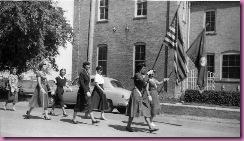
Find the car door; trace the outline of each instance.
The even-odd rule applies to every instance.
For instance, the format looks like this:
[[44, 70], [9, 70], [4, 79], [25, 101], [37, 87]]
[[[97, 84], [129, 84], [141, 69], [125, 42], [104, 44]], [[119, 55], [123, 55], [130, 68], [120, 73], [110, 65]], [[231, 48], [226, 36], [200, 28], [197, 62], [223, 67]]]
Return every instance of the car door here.
[[72, 88], [72, 92], [66, 87], [64, 87], [64, 92], [63, 99], [65, 104], [76, 104], [77, 97], [77, 93], [79, 89], [78, 80], [78, 78], [77, 78], [71, 83], [70, 87]]
[[114, 87], [112, 86], [111, 81], [110, 79], [104, 78], [105, 81], [104, 88], [106, 96], [106, 98], [112, 100], [113, 104], [113, 106], [116, 106], [114, 107], [118, 106], [118, 103], [120, 100], [119, 101], [120, 97], [118, 93]]

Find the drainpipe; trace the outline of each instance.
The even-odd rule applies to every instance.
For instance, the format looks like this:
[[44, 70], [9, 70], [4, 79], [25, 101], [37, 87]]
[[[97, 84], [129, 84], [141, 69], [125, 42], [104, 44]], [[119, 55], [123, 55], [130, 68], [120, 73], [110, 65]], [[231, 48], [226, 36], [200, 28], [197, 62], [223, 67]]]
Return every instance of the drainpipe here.
[[96, 0], [91, 0], [90, 3], [90, 12], [89, 25], [88, 40], [88, 46], [87, 61], [90, 62], [90, 66], [89, 73], [92, 74], [92, 68], [93, 64], [92, 60], [93, 54], [93, 44], [94, 32], [95, 16], [95, 8]]
[[[165, 47], [165, 67], [164, 74], [164, 78], [167, 78], [168, 76], [167, 71], [168, 73], [168, 47]], [[170, 1], [167, 1], [167, 6], [166, 21], [166, 33], [169, 27], [169, 17], [170, 5]], [[167, 91], [168, 82], [166, 81], [164, 84], [164, 91], [168, 92]]]

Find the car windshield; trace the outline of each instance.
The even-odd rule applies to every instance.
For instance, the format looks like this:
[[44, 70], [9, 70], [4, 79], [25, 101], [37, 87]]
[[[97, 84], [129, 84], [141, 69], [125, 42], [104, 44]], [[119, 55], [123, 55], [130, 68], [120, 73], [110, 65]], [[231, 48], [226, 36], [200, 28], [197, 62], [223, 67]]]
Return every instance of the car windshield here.
[[78, 85], [78, 80], [80, 79], [76, 78], [72, 83], [73, 86]]
[[113, 87], [120, 88], [125, 88], [123, 86], [119, 81], [111, 80], [110, 83], [111, 83]]

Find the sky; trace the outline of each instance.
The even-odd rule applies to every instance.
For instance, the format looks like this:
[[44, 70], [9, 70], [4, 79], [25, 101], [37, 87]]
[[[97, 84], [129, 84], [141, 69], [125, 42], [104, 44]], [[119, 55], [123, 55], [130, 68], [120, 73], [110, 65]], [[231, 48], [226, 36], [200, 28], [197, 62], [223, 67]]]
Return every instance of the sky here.
[[[60, 47], [59, 50], [60, 55], [59, 55], [55, 58], [59, 69], [64, 68], [66, 69], [66, 76], [69, 80], [72, 70], [72, 45], [69, 43], [67, 43], [67, 48]], [[64, 15], [65, 17], [71, 25], [73, 28], [73, 10], [74, 4], [73, 0], [57, 0], [57, 6], [62, 7], [65, 11]], [[59, 73], [60, 72], [53, 72], [52, 75], [53, 77], [57, 77]]]

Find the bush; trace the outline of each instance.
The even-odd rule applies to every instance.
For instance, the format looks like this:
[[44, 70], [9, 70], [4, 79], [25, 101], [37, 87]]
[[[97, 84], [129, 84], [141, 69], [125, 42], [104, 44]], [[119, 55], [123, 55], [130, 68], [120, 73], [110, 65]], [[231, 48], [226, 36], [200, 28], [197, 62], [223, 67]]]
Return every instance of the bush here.
[[186, 90], [183, 98], [185, 102], [193, 102], [209, 104], [221, 105], [232, 106], [239, 106], [240, 108], [240, 92], [224, 91], [216, 91], [208, 90], [210, 91], [205, 91], [201, 94], [198, 90]]
[[4, 87], [0, 87], [0, 99], [5, 99], [9, 96], [8, 95], [7, 96], [8, 92]]

